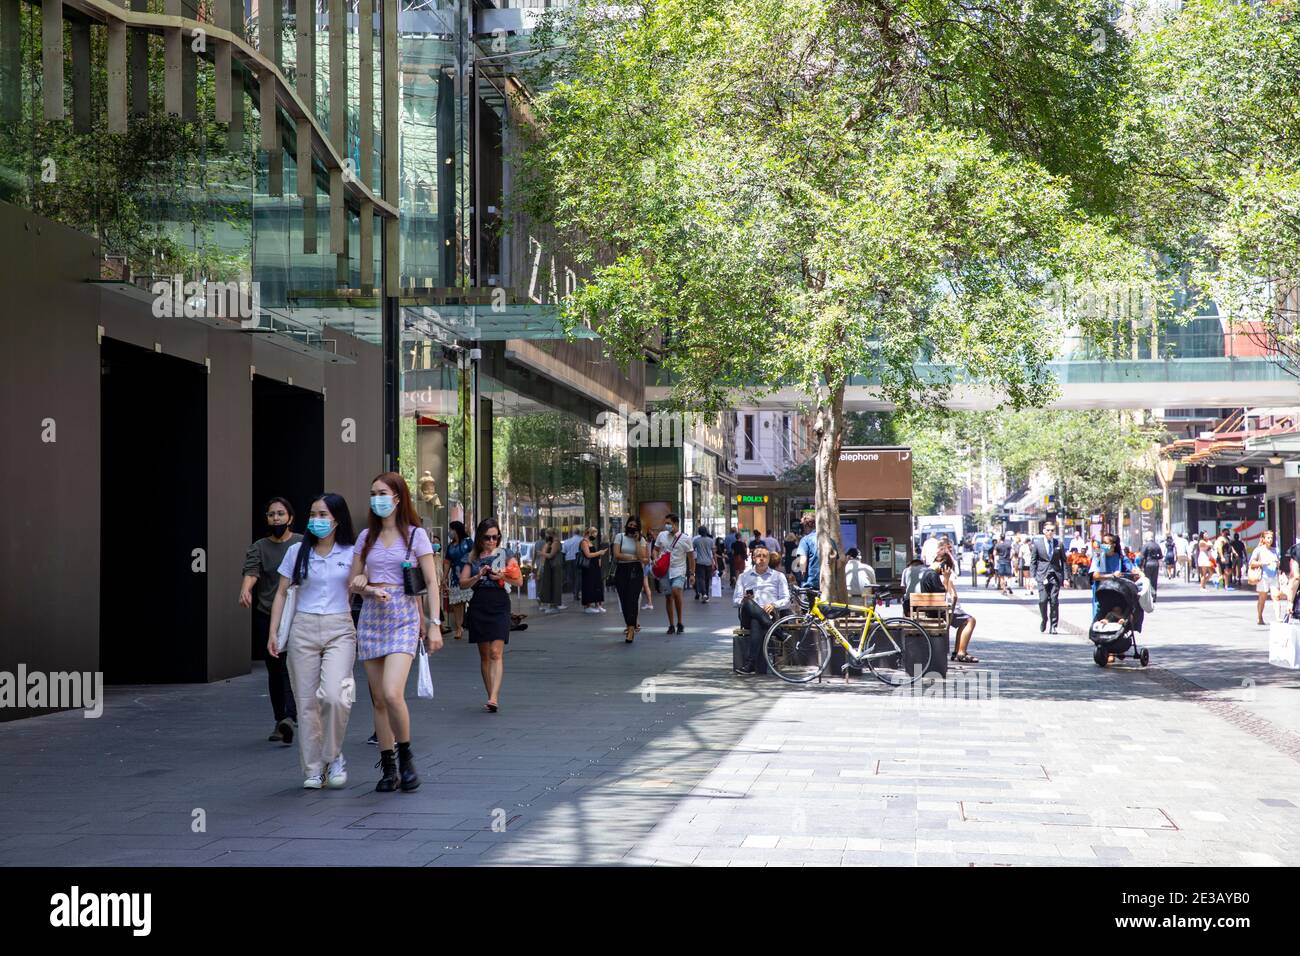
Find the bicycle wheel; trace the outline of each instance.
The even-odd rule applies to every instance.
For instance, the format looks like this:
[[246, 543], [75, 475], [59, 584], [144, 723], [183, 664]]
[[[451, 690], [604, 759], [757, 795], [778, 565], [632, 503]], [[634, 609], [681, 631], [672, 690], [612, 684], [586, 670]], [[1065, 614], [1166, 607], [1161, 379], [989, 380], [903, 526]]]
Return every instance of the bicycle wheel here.
[[879, 620], [874, 623], [868, 635], [862, 660], [878, 680], [890, 686], [904, 686], [915, 682], [929, 672], [932, 652], [929, 635], [920, 625], [910, 619], [898, 617]]
[[774, 622], [764, 637], [763, 652], [769, 670], [789, 683], [808, 683], [824, 673], [830, 659], [830, 639], [820, 622], [802, 615], [789, 615]]

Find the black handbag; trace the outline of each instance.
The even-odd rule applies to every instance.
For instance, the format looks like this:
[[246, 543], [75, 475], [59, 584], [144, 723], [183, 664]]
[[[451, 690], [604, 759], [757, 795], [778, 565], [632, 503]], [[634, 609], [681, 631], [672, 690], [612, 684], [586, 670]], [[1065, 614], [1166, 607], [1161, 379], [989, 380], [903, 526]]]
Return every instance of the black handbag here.
[[404, 593], [413, 596], [427, 594], [427, 583], [422, 570], [418, 564], [412, 564], [410, 560], [414, 536], [417, 529], [412, 527], [402, 569]]

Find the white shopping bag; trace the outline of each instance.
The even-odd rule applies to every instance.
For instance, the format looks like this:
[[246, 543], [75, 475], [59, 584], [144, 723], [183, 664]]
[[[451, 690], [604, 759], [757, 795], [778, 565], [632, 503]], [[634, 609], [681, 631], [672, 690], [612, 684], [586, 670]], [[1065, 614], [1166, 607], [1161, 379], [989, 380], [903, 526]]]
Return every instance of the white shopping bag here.
[[418, 665], [417, 696], [422, 699], [433, 699], [434, 691], [429, 662], [429, 656], [425, 648], [424, 643], [421, 639], [418, 643]]
[[527, 583], [527, 597], [531, 600], [536, 600], [537, 596], [536, 579], [532, 577], [529, 577]]
[[722, 590], [721, 577], [716, 575], [711, 578], [710, 593], [711, 598], [721, 598], [722, 594]]
[[1144, 612], [1151, 613], [1154, 609], [1154, 597], [1150, 582], [1144, 575], [1136, 582], [1138, 591], [1140, 605]]
[[1269, 661], [1271, 665], [1289, 669], [1300, 669], [1300, 623], [1275, 623], [1270, 625]]

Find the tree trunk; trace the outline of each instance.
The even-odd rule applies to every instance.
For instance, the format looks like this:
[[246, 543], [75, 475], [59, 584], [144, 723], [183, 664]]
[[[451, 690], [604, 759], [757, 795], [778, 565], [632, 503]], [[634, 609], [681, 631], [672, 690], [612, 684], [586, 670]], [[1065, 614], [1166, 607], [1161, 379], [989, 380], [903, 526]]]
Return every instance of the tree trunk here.
[[819, 399], [814, 431], [817, 442], [815, 464], [815, 501], [817, 542], [820, 565], [820, 587], [823, 600], [846, 600], [846, 588], [843, 570], [844, 557], [839, 548], [840, 520], [836, 476], [842, 443], [844, 426], [843, 407], [844, 389], [842, 385], [832, 390], [823, 389]]

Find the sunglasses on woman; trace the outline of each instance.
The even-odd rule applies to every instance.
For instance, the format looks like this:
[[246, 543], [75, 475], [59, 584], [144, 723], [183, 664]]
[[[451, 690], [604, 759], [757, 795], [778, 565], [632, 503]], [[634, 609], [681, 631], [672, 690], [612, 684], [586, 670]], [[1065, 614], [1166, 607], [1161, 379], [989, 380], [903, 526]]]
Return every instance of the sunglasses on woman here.
[[499, 535], [483, 535], [483, 540], [488, 541], [499, 541], [501, 536]]

